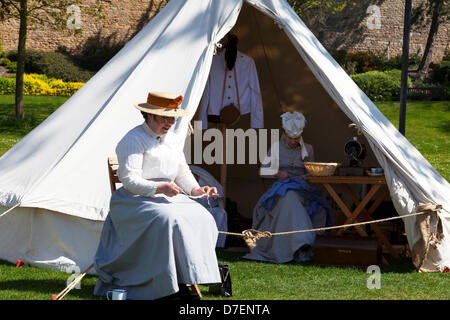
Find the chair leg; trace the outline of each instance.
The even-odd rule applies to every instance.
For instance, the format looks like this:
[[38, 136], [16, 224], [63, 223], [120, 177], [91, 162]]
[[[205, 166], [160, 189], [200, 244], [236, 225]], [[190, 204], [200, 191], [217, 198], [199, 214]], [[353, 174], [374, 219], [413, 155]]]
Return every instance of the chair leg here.
[[202, 295], [199, 288], [197, 284], [193, 284], [193, 285], [190, 284], [186, 285], [190, 288], [193, 293], [197, 295], [198, 295], [201, 299]]

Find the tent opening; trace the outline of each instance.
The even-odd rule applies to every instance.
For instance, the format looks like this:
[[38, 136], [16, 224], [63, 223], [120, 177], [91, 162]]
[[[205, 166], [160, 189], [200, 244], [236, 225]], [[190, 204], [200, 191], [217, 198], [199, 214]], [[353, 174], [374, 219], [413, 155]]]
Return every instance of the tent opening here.
[[[348, 165], [349, 160], [344, 152], [345, 143], [357, 135], [357, 131], [347, 126], [352, 122], [333, 100], [313, 74], [285, 33], [272, 18], [261, 12], [252, 6], [244, 2], [236, 24], [230, 31], [239, 38], [238, 50], [254, 59], [256, 65], [262, 97], [265, 129], [281, 129], [281, 114], [287, 111], [287, 106], [295, 106], [296, 110], [301, 112], [305, 115], [307, 123], [303, 133], [304, 141], [314, 147], [315, 161], [326, 162], [339, 162], [344, 166]], [[255, 204], [262, 195], [262, 191], [258, 176], [259, 168], [257, 164], [248, 164], [249, 157], [246, 153], [246, 164], [227, 164], [226, 196], [231, 200], [237, 203], [237, 210], [244, 217], [251, 218]], [[366, 146], [368, 152], [363, 163], [363, 167], [378, 167], [379, 165], [367, 141], [362, 134], [357, 139]], [[230, 128], [235, 129], [240, 128], [244, 130], [250, 129], [250, 114], [242, 115], [238, 123]], [[203, 163], [199, 165], [211, 173], [220, 182], [220, 165], [207, 165]], [[199, 119], [199, 107], [193, 120]], [[358, 194], [365, 191], [360, 188], [354, 191]], [[191, 140], [191, 149], [193, 153], [194, 142]], [[211, 142], [203, 142], [203, 148], [207, 145]]]

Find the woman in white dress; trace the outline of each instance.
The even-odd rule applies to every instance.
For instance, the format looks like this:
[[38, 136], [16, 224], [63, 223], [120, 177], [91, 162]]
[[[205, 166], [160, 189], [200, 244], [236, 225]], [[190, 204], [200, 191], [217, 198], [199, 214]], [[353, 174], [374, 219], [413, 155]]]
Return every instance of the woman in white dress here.
[[[281, 116], [283, 131], [280, 141], [272, 146], [266, 159], [271, 158], [272, 164], [265, 160], [261, 170], [261, 176], [278, 179], [272, 186], [261, 198], [255, 207], [253, 214], [252, 228], [261, 231], [280, 232], [310, 229], [332, 224], [332, 216], [331, 209], [321, 195], [319, 190], [310, 186], [302, 179], [307, 173], [303, 163], [309, 161], [314, 161], [313, 147], [303, 141], [302, 134], [306, 121], [304, 115], [298, 112], [286, 112]], [[309, 232], [263, 238], [257, 241], [256, 246], [243, 258], [278, 263], [283, 263], [292, 261], [301, 262], [311, 260], [312, 256], [312, 248], [315, 237], [315, 232]], [[278, 170], [274, 176], [263, 175], [263, 171], [270, 166]], [[274, 148], [279, 149], [276, 153]]]
[[207, 186], [200, 187], [190, 171], [181, 148], [177, 144], [174, 134], [169, 130], [177, 117], [187, 115], [187, 112], [179, 107], [182, 97], [160, 92], [151, 92], [148, 96], [147, 102], [135, 105], [142, 113], [145, 119], [144, 123], [130, 130], [117, 145], [116, 152], [119, 164], [118, 177], [124, 186], [112, 194], [109, 214], [105, 221], [95, 259], [95, 268], [100, 275], [93, 294], [104, 296], [107, 291], [114, 289], [126, 289], [128, 299], [155, 299], [165, 297], [190, 298], [186, 284], [205, 284], [221, 282], [215, 250], [218, 233], [214, 219], [205, 208], [187, 196], [218, 196], [216, 188]]

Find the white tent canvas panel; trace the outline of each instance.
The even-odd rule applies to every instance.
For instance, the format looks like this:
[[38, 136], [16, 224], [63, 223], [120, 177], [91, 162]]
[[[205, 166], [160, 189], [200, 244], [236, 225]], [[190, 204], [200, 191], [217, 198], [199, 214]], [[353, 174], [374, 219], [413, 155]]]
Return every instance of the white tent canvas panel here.
[[[131, 106], [136, 102], [145, 101], [149, 90], [177, 92], [184, 96], [182, 107], [194, 115], [207, 80], [215, 46], [236, 24], [244, 2], [272, 19], [280, 26], [316, 79], [348, 119], [360, 127], [378, 162], [384, 168], [393, 203], [400, 215], [415, 212], [419, 203], [441, 204], [444, 209], [438, 213], [445, 237], [427, 254], [425, 270], [435, 270], [450, 263], [450, 185], [393, 126], [341, 68], [284, 0], [213, 0], [195, 1], [171, 0], [124, 48], [72, 97], [45, 121], [19, 142], [0, 159], [0, 203], [3, 211], [20, 203], [20, 207], [0, 218], [0, 258], [14, 262], [19, 258], [31, 264], [71, 271], [71, 266], [78, 265], [81, 270], [91, 264], [98, 242], [102, 224], [108, 212], [110, 193], [106, 158], [114, 154], [115, 145], [125, 133], [143, 120], [139, 112]], [[404, 222], [411, 248], [422, 236], [412, 218]], [[174, 130], [183, 146], [190, 117], [178, 120]]]

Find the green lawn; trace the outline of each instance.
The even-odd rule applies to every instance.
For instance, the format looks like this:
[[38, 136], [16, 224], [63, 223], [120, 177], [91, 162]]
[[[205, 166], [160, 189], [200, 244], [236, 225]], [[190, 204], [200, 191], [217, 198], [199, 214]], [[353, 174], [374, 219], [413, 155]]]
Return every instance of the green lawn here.
[[[272, 264], [245, 260], [241, 258], [243, 253], [229, 252], [224, 249], [218, 249], [218, 255], [219, 261], [230, 265], [233, 294], [232, 299], [253, 300], [363, 300], [381, 299], [398, 300], [421, 299], [450, 300], [450, 279], [448, 274], [440, 273], [417, 273], [409, 260], [396, 261], [390, 260], [391, 266], [381, 268], [380, 289], [367, 289], [367, 280], [370, 276], [365, 269], [328, 267], [324, 268], [316, 267], [309, 263]], [[69, 275], [61, 272], [24, 266], [20, 268], [6, 262], [0, 262], [0, 300], [50, 300], [52, 295], [61, 292], [65, 287]], [[97, 278], [89, 275], [82, 280], [80, 289], [74, 289], [63, 299], [70, 300], [103, 299], [92, 295]], [[210, 294], [207, 286], [200, 286], [204, 300], [230, 299], [216, 295]]]
[[[366, 282], [369, 276], [365, 269], [347, 268], [318, 268], [309, 263], [298, 264], [294, 263], [281, 265], [242, 260], [242, 254], [218, 249], [218, 260], [230, 265], [233, 288], [233, 299], [263, 299], [274, 300], [297, 299], [342, 299], [346, 300], [373, 299], [450, 299], [450, 279], [448, 274], [436, 273], [417, 273], [409, 258], [398, 261], [388, 259], [392, 264], [381, 268], [381, 289], [367, 289]], [[408, 102], [406, 136], [444, 177], [448, 180], [450, 176], [450, 111], [448, 102]], [[50, 270], [27, 267], [16, 268], [12, 263], [0, 262], [0, 299], [34, 300], [38, 299], [49, 300], [52, 294], [56, 294], [65, 288], [68, 274]], [[23, 121], [15, 121], [14, 116], [14, 96], [0, 96], [0, 156], [4, 153], [27, 133], [61, 105], [68, 98], [56, 97], [25, 97], [25, 113], [28, 117]], [[81, 289], [74, 289], [66, 296], [65, 300], [74, 300], [99, 299], [92, 295], [97, 277], [88, 275], [82, 280]], [[398, 102], [378, 102], [379, 109], [398, 127]], [[207, 287], [201, 286], [205, 299], [227, 299], [207, 293]]]
[[[450, 182], [450, 101], [443, 102], [407, 102], [406, 124], [405, 135], [408, 139], [438, 171], [438, 172]], [[376, 102], [377, 106], [390, 121], [398, 128], [399, 116], [399, 102]]]
[[44, 120], [69, 98], [65, 97], [30, 96], [24, 96], [25, 112], [25, 119], [21, 121], [16, 120], [15, 115], [15, 100], [13, 95], [0, 95], [0, 157], [30, 131]]

